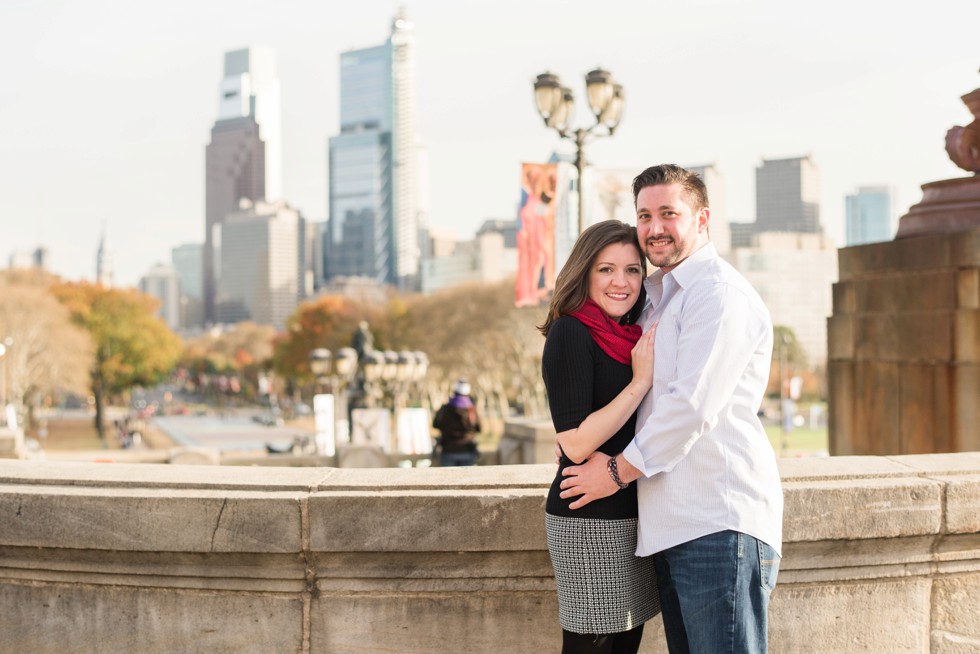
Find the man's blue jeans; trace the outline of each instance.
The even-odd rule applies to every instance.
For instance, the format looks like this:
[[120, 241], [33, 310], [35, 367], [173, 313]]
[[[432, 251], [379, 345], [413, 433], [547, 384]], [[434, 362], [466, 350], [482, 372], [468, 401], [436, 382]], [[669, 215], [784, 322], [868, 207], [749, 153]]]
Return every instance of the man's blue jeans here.
[[769, 596], [776, 583], [780, 558], [770, 546], [748, 535], [732, 531], [724, 531], [693, 540], [653, 555], [668, 647], [670, 654], [764, 654], [767, 650], [767, 615]]

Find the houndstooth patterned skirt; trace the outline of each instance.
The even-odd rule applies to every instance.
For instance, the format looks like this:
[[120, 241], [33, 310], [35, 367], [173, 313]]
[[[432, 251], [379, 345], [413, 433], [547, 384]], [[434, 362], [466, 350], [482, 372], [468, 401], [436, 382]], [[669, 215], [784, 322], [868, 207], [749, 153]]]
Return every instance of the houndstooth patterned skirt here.
[[561, 517], [546, 513], [547, 539], [558, 590], [559, 621], [563, 629], [576, 633], [600, 634], [622, 632], [635, 628], [661, 611], [652, 557], [635, 557], [637, 537], [637, 519], [608, 520]]

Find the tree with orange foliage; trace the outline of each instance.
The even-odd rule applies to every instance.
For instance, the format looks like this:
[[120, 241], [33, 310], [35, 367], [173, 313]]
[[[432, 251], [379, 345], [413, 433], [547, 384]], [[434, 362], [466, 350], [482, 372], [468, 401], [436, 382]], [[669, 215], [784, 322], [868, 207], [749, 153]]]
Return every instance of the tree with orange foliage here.
[[107, 399], [136, 386], [152, 386], [161, 382], [176, 364], [181, 351], [181, 340], [154, 314], [158, 306], [157, 300], [134, 289], [116, 289], [86, 282], [71, 282], [52, 285], [51, 292], [69, 311], [73, 322], [88, 331], [95, 346], [95, 359], [89, 375], [96, 408], [95, 426], [100, 438], [105, 438], [104, 415]]

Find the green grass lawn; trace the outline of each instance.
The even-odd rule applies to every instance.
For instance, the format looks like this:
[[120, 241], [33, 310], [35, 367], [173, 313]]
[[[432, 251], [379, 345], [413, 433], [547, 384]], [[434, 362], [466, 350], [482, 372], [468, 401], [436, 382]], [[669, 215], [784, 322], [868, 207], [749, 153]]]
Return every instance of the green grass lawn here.
[[790, 457], [797, 456], [824, 454], [828, 453], [828, 432], [826, 428], [818, 429], [811, 429], [807, 427], [795, 427], [786, 437], [785, 452], [782, 447], [783, 434], [779, 425], [765, 425], [767, 435], [777, 455]]

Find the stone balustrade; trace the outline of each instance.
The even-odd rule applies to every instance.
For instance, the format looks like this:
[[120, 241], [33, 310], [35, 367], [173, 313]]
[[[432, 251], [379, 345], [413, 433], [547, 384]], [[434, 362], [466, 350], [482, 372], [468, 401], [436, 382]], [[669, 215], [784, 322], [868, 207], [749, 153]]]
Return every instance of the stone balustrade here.
[[[556, 652], [560, 639], [554, 583], [545, 544], [543, 506], [555, 466], [548, 464], [439, 469], [333, 469], [0, 461], [0, 652], [142, 652], [485, 653]], [[784, 558], [770, 613], [772, 652], [966, 654], [980, 649], [980, 453], [903, 456], [781, 459], [786, 502]], [[642, 652], [665, 652], [659, 618], [649, 623]]]

